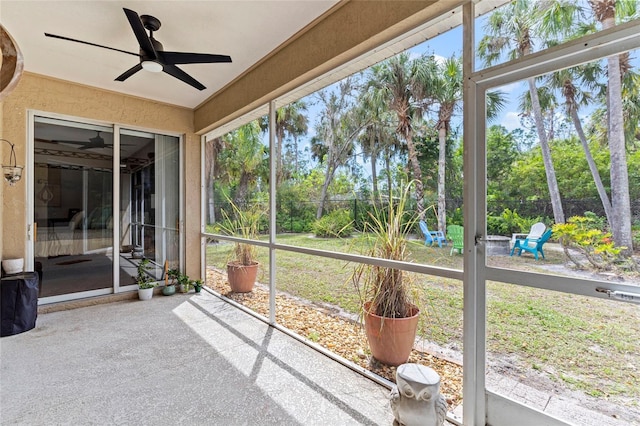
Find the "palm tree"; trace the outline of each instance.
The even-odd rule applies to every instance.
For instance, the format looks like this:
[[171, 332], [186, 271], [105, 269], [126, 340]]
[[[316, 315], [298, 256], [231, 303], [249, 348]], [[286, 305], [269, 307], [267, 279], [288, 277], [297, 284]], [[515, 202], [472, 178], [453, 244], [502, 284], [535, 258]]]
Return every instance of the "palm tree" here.
[[598, 193], [602, 203], [610, 227], [612, 223], [612, 208], [611, 204], [590, 149], [581, 121], [578, 115], [579, 108], [590, 104], [594, 101], [591, 93], [582, 89], [574, 84], [575, 81], [581, 81], [583, 86], [595, 86], [595, 76], [600, 73], [598, 64], [588, 64], [577, 67], [557, 71], [547, 76], [547, 82], [548, 86], [560, 90], [565, 100], [565, 108], [572, 121], [579, 138]]
[[261, 133], [259, 122], [254, 120], [229, 133], [224, 136], [226, 149], [220, 153], [220, 161], [224, 163], [230, 180], [236, 183], [236, 190], [233, 202], [238, 206], [244, 207], [248, 201], [249, 185], [255, 181], [258, 175], [259, 169], [263, 164], [265, 157], [266, 149], [260, 137]]
[[214, 139], [210, 140], [205, 143], [205, 171], [207, 206], [208, 206], [207, 215], [208, 223], [211, 224], [215, 222], [215, 204], [214, 183], [223, 176], [224, 172], [222, 165], [219, 161], [219, 155], [225, 148], [225, 143], [223, 138], [218, 137]]
[[[438, 105], [438, 115], [435, 126], [438, 135], [439, 147], [437, 192], [438, 196], [438, 230], [446, 233], [446, 193], [445, 189], [446, 155], [446, 145], [451, 126], [451, 121], [454, 115], [460, 107], [459, 103], [462, 101], [463, 82], [462, 73], [462, 62], [461, 58], [453, 56], [435, 65], [437, 71], [433, 77], [430, 86], [424, 89], [432, 91], [424, 95]], [[504, 94], [498, 90], [487, 93], [487, 119], [495, 118], [504, 105]]]
[[[626, 247], [624, 253], [628, 255], [632, 254], [631, 213], [627, 164], [626, 159], [624, 121], [622, 95], [622, 81], [623, 77], [619, 55], [607, 57], [607, 71], [608, 81], [607, 100], [609, 121], [608, 132], [608, 138], [610, 154], [610, 168], [612, 215], [613, 220], [611, 224], [613, 238], [617, 246]], [[635, 1], [599, 0], [588, 0], [596, 19], [601, 25], [603, 30], [614, 27], [616, 23], [616, 14], [624, 16], [630, 16], [635, 14]]]
[[397, 119], [396, 132], [404, 141], [408, 150], [408, 161], [415, 183], [415, 194], [418, 214], [420, 219], [424, 219], [424, 191], [421, 168], [418, 159], [418, 154], [413, 139], [413, 122], [420, 114], [423, 99], [422, 94], [426, 92], [425, 88], [434, 72], [433, 61], [428, 61], [424, 56], [411, 61], [409, 54], [404, 52], [372, 67], [372, 77], [369, 82], [369, 86], [380, 91], [390, 109], [394, 111]]
[[[276, 184], [278, 185], [284, 180], [283, 151], [283, 141], [287, 135], [293, 137], [296, 142], [298, 137], [306, 134], [308, 127], [308, 120], [304, 112], [308, 108], [303, 100], [298, 100], [276, 110], [276, 128], [275, 132], [276, 138]], [[295, 147], [296, 159], [297, 157], [297, 147]]]
[[[307, 111], [307, 104], [302, 100], [297, 100], [286, 105], [276, 110], [275, 133], [276, 144], [274, 153], [276, 168], [276, 182], [278, 185], [284, 180], [285, 176], [283, 153], [283, 145], [284, 141], [287, 137], [291, 137], [294, 141], [294, 152], [295, 158], [294, 165], [294, 169], [297, 173], [298, 162], [297, 153], [298, 155], [297, 143], [298, 137], [306, 135], [308, 130], [308, 119], [304, 112]], [[260, 126], [263, 132], [267, 132], [269, 128], [268, 116], [264, 116], [260, 121]]]
[[462, 64], [460, 59], [453, 56], [436, 65], [438, 70], [436, 74], [435, 84], [433, 84], [433, 92], [429, 94], [435, 101], [439, 105], [437, 122], [435, 127], [438, 132], [439, 148], [437, 194], [438, 192], [438, 231], [446, 232], [446, 201], [445, 182], [446, 160], [446, 141], [450, 128], [451, 120], [462, 99], [463, 80], [462, 77]]
[[[484, 58], [486, 64], [491, 65], [500, 59], [505, 52], [510, 59], [516, 59], [532, 53], [533, 47], [534, 31], [537, 17], [539, 13], [538, 4], [545, 6], [545, 3], [536, 3], [534, 7], [529, 0], [516, 0], [501, 9], [494, 12], [488, 20], [485, 29], [487, 34], [480, 41], [478, 51], [480, 57]], [[535, 80], [533, 77], [527, 80], [536, 130], [541, 147], [542, 154], [555, 223], [564, 223], [565, 219], [550, 149], [546, 132]]]
[[[358, 140], [364, 156], [369, 158], [371, 162], [372, 190], [372, 199], [375, 203], [379, 198], [377, 162], [381, 155], [385, 155], [385, 164], [389, 167], [389, 158], [393, 147], [398, 145], [398, 141], [392, 123], [393, 118], [387, 108], [386, 101], [384, 97], [383, 91], [375, 88], [375, 83], [368, 81], [365, 85], [360, 95], [359, 104], [360, 109], [363, 115], [369, 116], [369, 123], [364, 129]], [[369, 78], [373, 77], [370, 73]]]

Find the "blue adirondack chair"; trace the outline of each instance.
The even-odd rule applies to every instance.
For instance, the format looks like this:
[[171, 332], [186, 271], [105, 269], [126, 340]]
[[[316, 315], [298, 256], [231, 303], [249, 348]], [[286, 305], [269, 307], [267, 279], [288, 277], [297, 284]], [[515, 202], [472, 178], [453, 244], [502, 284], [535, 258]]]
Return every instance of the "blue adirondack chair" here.
[[429, 231], [427, 226], [425, 222], [421, 220], [419, 223], [420, 228], [425, 238], [425, 245], [430, 244], [432, 246], [434, 242], [437, 242], [438, 246], [442, 248], [443, 242], [446, 246], [447, 241], [444, 235], [441, 231]]
[[516, 240], [515, 244], [511, 251], [511, 255], [513, 255], [516, 249], [519, 250], [518, 255], [519, 256], [521, 255], [523, 250], [530, 252], [534, 254], [535, 260], [538, 260], [538, 254], [539, 252], [544, 260], [545, 256], [543, 250], [543, 246], [550, 238], [552, 234], [552, 230], [548, 229], [540, 238], [534, 241], [530, 241], [528, 238], [524, 240]]

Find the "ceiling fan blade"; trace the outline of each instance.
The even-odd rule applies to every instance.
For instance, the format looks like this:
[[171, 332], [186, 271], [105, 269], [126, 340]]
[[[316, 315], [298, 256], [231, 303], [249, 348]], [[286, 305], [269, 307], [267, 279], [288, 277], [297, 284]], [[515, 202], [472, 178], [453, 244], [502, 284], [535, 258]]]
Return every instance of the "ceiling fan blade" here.
[[232, 62], [231, 57], [226, 55], [207, 54], [180, 52], [169, 52], [165, 51], [163, 52], [157, 52], [160, 59], [167, 64], [180, 64], [203, 63], [228, 63]]
[[146, 32], [141, 20], [139, 16], [135, 11], [125, 8], [123, 9], [129, 21], [131, 27], [135, 35], [142, 50], [149, 56], [153, 59], [157, 58], [156, 52]]
[[98, 47], [115, 51], [132, 55], [139, 57], [139, 54], [118, 49], [89, 42], [84, 41], [71, 38], [53, 34], [48, 33], [44, 33], [45, 36], [53, 38], [75, 42], [92, 46]]
[[203, 90], [207, 88], [185, 72], [180, 69], [174, 65], [168, 64], [163, 65], [163, 71], [168, 74], [186, 83], [199, 90]]
[[85, 145], [91, 143], [88, 141], [78, 141], [60, 140], [52, 140], [48, 142], [57, 144], [61, 143], [68, 144]]
[[142, 66], [141, 64], [137, 64], [116, 78], [115, 81], [124, 81], [140, 70], [142, 70]]

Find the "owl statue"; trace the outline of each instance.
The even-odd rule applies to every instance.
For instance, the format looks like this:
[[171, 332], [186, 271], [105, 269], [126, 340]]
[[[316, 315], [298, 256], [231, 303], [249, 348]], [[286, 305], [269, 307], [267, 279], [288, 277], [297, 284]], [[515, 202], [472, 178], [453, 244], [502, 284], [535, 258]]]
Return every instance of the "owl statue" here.
[[402, 364], [396, 370], [396, 385], [391, 389], [390, 404], [395, 419], [393, 425], [398, 426], [442, 426], [446, 417], [447, 405], [445, 398], [439, 393], [440, 383], [440, 377], [433, 369], [417, 364]]

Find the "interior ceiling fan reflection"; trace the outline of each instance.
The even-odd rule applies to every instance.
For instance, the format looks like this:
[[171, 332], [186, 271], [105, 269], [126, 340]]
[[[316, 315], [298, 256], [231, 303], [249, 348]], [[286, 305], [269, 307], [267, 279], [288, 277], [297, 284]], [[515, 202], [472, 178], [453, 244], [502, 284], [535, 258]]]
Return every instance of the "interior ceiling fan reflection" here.
[[[107, 144], [102, 136], [100, 135], [101, 131], [96, 131], [97, 135], [91, 138], [86, 141], [80, 141], [58, 140], [52, 140], [51, 143], [60, 143], [69, 144], [80, 145], [80, 150], [97, 149], [102, 148], [106, 148], [113, 149], [113, 144]], [[121, 146], [132, 146], [134, 145], [128, 144], [121, 144]]]

